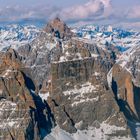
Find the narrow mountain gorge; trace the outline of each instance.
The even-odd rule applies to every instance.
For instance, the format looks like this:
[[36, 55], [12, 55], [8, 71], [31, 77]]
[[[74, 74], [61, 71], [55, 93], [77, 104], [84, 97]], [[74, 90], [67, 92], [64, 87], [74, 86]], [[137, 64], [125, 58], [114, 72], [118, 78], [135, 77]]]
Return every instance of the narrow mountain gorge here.
[[[95, 38], [95, 34], [92, 31], [91, 27], [71, 29], [62, 21], [58, 17], [48, 23], [42, 30], [38, 30], [32, 27], [33, 33], [32, 31], [33, 38], [28, 34], [26, 34], [29, 41], [28, 43], [24, 40], [18, 47], [12, 44], [11, 46], [1, 46], [2, 48], [0, 52], [0, 103], [1, 107], [0, 114], [0, 139], [5, 140], [88, 140], [115, 140], [119, 139], [126, 140], [138, 139], [137, 127], [135, 126], [140, 120], [140, 111], [139, 106], [140, 102], [140, 85], [139, 81], [140, 77], [139, 72], [139, 46], [136, 41], [133, 48], [128, 48], [120, 48], [118, 39], [121, 36], [114, 34], [110, 34], [112, 30], [110, 26], [109, 30], [109, 36], [106, 40], [102, 38], [104, 35], [98, 34]], [[123, 32], [123, 37], [129, 34]], [[117, 29], [116, 32], [121, 33]], [[118, 41], [118, 47], [116, 44]]]

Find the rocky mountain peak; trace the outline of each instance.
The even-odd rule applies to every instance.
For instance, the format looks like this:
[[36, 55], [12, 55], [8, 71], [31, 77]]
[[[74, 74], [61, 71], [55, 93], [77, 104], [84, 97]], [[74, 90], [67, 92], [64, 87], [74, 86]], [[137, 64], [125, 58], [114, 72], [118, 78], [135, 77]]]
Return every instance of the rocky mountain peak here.
[[73, 34], [68, 26], [61, 20], [59, 19], [61, 18], [56, 17], [56, 18], [49, 22], [45, 28], [44, 30], [48, 33], [50, 33], [54, 35], [54, 36], [62, 39], [66, 39], [67, 37], [67, 39], [71, 37]]
[[56, 23], [66, 24], [58, 17], [55, 18], [50, 22], [55, 23], [58, 24]]

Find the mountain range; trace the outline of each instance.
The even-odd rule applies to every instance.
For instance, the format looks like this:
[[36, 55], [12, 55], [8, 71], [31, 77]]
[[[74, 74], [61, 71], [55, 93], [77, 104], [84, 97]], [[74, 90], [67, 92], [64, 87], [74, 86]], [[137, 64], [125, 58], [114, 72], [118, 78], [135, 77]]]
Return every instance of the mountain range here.
[[56, 18], [46, 24], [45, 28], [41, 29], [32, 25], [9, 25], [0, 27], [0, 103], [1, 107], [0, 112], [0, 139], [5, 140], [119, 140], [140, 140], [140, 94], [139, 96], [140, 90], [140, 68], [139, 64], [140, 60], [139, 53], [140, 55], [140, 33], [132, 30], [125, 30], [118, 28], [114, 28], [111, 26], [105, 26], [87, 25], [80, 27], [69, 27], [62, 21], [58, 18]]

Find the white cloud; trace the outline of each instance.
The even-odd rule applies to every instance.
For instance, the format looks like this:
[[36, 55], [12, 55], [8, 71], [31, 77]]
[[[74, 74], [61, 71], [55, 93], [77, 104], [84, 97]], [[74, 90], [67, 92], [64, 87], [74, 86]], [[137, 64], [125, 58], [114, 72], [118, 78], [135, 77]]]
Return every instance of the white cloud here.
[[114, 5], [113, 0], [87, 0], [87, 2], [83, 4], [76, 5], [69, 7], [65, 7], [61, 9], [60, 7], [52, 7], [48, 5], [36, 5], [26, 7], [24, 6], [13, 6], [15, 7], [10, 6], [4, 7], [0, 9], [0, 21], [15, 21], [23, 19], [44, 19], [44, 21], [45, 21], [51, 18], [58, 16], [64, 20], [68, 22], [73, 22], [77, 23], [79, 22], [86, 23], [90, 22], [95, 23], [106, 23], [103, 21], [110, 21], [108, 20], [115, 22], [115, 24], [128, 23], [130, 23], [130, 25], [135, 25], [132, 23], [134, 23], [138, 26], [139, 26], [140, 18], [140, 5], [134, 5], [131, 7], [126, 7], [118, 6]]
[[52, 7], [44, 5], [36, 6], [23, 7], [21, 6], [13, 6], [15, 7], [8, 6], [2, 9], [0, 9], [0, 20], [4, 20], [2, 19], [9, 20], [17, 20], [25, 18], [42, 18], [46, 19], [51, 18], [55, 16], [60, 16], [62, 19], [67, 20], [84, 20], [101, 18], [106, 17], [109, 15], [110, 15], [111, 4], [110, 0], [88, 0], [85, 4], [77, 5], [70, 7], [68, 7], [61, 9], [57, 7]]
[[59, 16], [66, 20], [68, 19], [69, 21], [70, 19], [73, 20], [83, 19], [84, 20], [90, 18], [94, 18], [92, 19], [102, 16], [108, 16], [109, 14], [110, 8], [111, 10], [111, 5], [110, 0], [91, 0], [86, 3], [82, 5], [77, 5], [72, 7], [66, 8], [61, 11], [59, 12], [61, 13], [58, 13]]

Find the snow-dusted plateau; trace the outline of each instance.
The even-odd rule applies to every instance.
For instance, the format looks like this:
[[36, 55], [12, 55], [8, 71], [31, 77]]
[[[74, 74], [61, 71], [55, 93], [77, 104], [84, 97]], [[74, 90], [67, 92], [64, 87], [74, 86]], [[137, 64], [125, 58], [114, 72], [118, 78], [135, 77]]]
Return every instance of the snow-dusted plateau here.
[[32, 25], [8, 25], [0, 27], [0, 114], [0, 139], [5, 140], [87, 140], [140, 140], [140, 53], [140, 32], [107, 26], [86, 25], [81, 27], [69, 27], [62, 21], [58, 17], [48, 23], [45, 27], [41, 29]]

